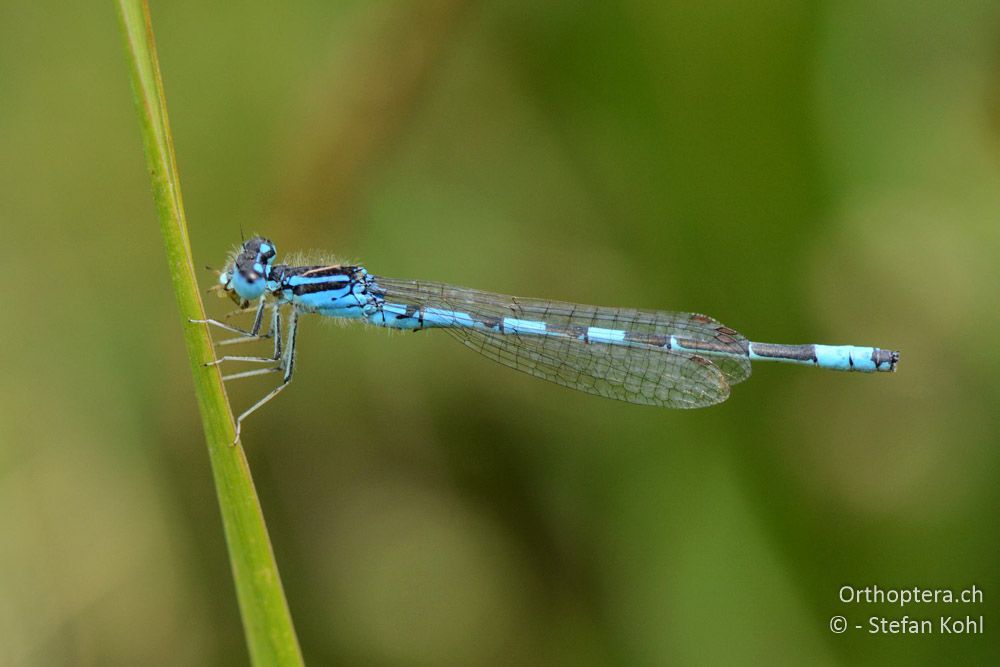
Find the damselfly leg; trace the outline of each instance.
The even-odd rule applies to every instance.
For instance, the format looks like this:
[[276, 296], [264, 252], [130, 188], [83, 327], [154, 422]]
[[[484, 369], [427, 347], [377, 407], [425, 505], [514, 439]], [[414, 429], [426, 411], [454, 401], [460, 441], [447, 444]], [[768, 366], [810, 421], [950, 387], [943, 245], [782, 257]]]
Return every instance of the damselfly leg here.
[[218, 342], [217, 345], [254, 340], [261, 338], [266, 338], [273, 330], [267, 334], [259, 335], [263, 320], [263, 314], [266, 307], [265, 297], [261, 297], [255, 313], [253, 324], [250, 330], [246, 330], [215, 319], [194, 319], [188, 320], [192, 323], [199, 324], [208, 324], [230, 332], [240, 334], [239, 338]]
[[234, 444], [238, 443], [243, 420], [273, 398], [288, 385], [292, 377], [298, 313], [293, 307], [289, 318], [287, 336], [287, 346], [283, 346], [280, 303], [272, 303], [272, 315], [268, 332], [263, 335], [259, 334], [266, 305], [263, 299], [256, 312], [253, 327], [249, 330], [242, 330], [215, 319], [191, 320], [192, 323], [207, 324], [229, 331], [244, 334], [241, 338], [219, 343], [252, 341], [270, 337], [274, 339], [273, 355], [269, 357], [259, 356], [237, 356], [227, 355], [210, 362], [205, 362], [204, 366], [214, 366], [229, 361], [260, 363], [279, 363], [273, 367], [235, 373], [223, 376], [223, 382], [284, 371], [284, 375], [280, 384], [237, 417]]
[[[287, 336], [288, 340], [284, 358], [278, 367], [271, 369], [261, 369], [256, 373], [252, 371], [246, 374], [239, 374], [240, 377], [246, 377], [252, 374], [262, 374], [268, 372], [272, 372], [284, 369], [284, 375], [281, 383], [248, 409], [238, 416], [236, 423], [234, 445], [239, 441], [242, 423], [247, 417], [272, 399], [279, 393], [288, 386], [292, 377], [294, 366], [294, 358], [298, 313], [297, 309], [293, 308], [289, 320]], [[236, 379], [232, 375], [229, 379]]]
[[[273, 305], [271, 322], [267, 333], [261, 336], [247, 337], [243, 339], [232, 339], [235, 340], [258, 340], [273, 336], [274, 342], [274, 348], [272, 357], [250, 356], [233, 356], [229, 355], [220, 357], [214, 361], [205, 363], [206, 366], [218, 365], [226, 361], [238, 361], [260, 363], [269, 363], [281, 360], [282, 347], [280, 307], [277, 303]], [[237, 379], [233, 376], [228, 376], [223, 379]], [[238, 374], [239, 377], [248, 377], [244, 374]]]

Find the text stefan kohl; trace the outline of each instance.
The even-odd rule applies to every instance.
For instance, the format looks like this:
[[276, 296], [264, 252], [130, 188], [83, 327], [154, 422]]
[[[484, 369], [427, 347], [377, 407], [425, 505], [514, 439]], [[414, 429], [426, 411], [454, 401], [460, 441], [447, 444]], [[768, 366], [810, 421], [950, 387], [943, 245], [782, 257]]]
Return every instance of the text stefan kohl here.
[[868, 634], [953, 634], [957, 635], [966, 634], [983, 634], [984, 624], [983, 616], [971, 617], [942, 616], [936, 619], [922, 619], [905, 616], [898, 618], [890, 618], [873, 616], [868, 619]]

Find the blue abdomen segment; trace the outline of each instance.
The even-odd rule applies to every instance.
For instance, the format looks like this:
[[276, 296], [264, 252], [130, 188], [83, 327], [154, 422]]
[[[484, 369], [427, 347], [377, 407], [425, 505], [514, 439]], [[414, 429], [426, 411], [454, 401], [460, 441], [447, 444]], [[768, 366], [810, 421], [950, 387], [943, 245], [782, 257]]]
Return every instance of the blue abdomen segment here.
[[856, 346], [834, 346], [814, 344], [817, 366], [834, 370], [872, 372], [876, 371], [876, 366], [873, 353], [875, 352], [875, 348]]
[[[433, 307], [418, 307], [410, 304], [396, 303], [376, 299], [377, 306], [366, 315], [369, 323], [394, 329], [419, 330], [426, 328], [463, 328], [497, 332], [502, 331], [500, 320], [483, 317], [473, 317], [470, 313]], [[544, 323], [521, 321], [523, 325], [522, 333], [544, 333]], [[507, 317], [504, 323], [514, 321]], [[512, 333], [517, 329], [511, 329]]]

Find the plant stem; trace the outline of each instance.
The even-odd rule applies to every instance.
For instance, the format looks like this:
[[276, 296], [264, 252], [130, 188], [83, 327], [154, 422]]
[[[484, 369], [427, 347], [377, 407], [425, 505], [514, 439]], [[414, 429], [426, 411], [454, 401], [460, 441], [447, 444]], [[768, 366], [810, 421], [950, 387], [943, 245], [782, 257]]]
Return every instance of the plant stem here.
[[203, 422], [249, 654], [253, 665], [302, 665], [302, 658], [258, 499], [242, 447], [230, 445], [234, 437], [234, 422], [218, 367], [205, 368], [204, 363], [216, 358], [206, 326], [190, 324], [188, 320], [205, 318], [193, 264], [161, 76], [157, 60], [148, 5], [143, 0], [117, 0], [132, 87], [159, 219], [195, 386], [195, 393]]

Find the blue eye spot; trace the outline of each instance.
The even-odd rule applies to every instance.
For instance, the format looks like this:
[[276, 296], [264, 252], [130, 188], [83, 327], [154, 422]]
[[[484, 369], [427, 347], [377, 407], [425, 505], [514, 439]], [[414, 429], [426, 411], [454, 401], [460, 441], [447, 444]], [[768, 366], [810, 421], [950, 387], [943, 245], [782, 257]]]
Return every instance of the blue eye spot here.
[[264, 267], [259, 263], [255, 263], [253, 267], [256, 272], [260, 274], [264, 274]]
[[271, 251], [271, 246], [265, 243], [260, 245], [260, 252], [265, 254]]

